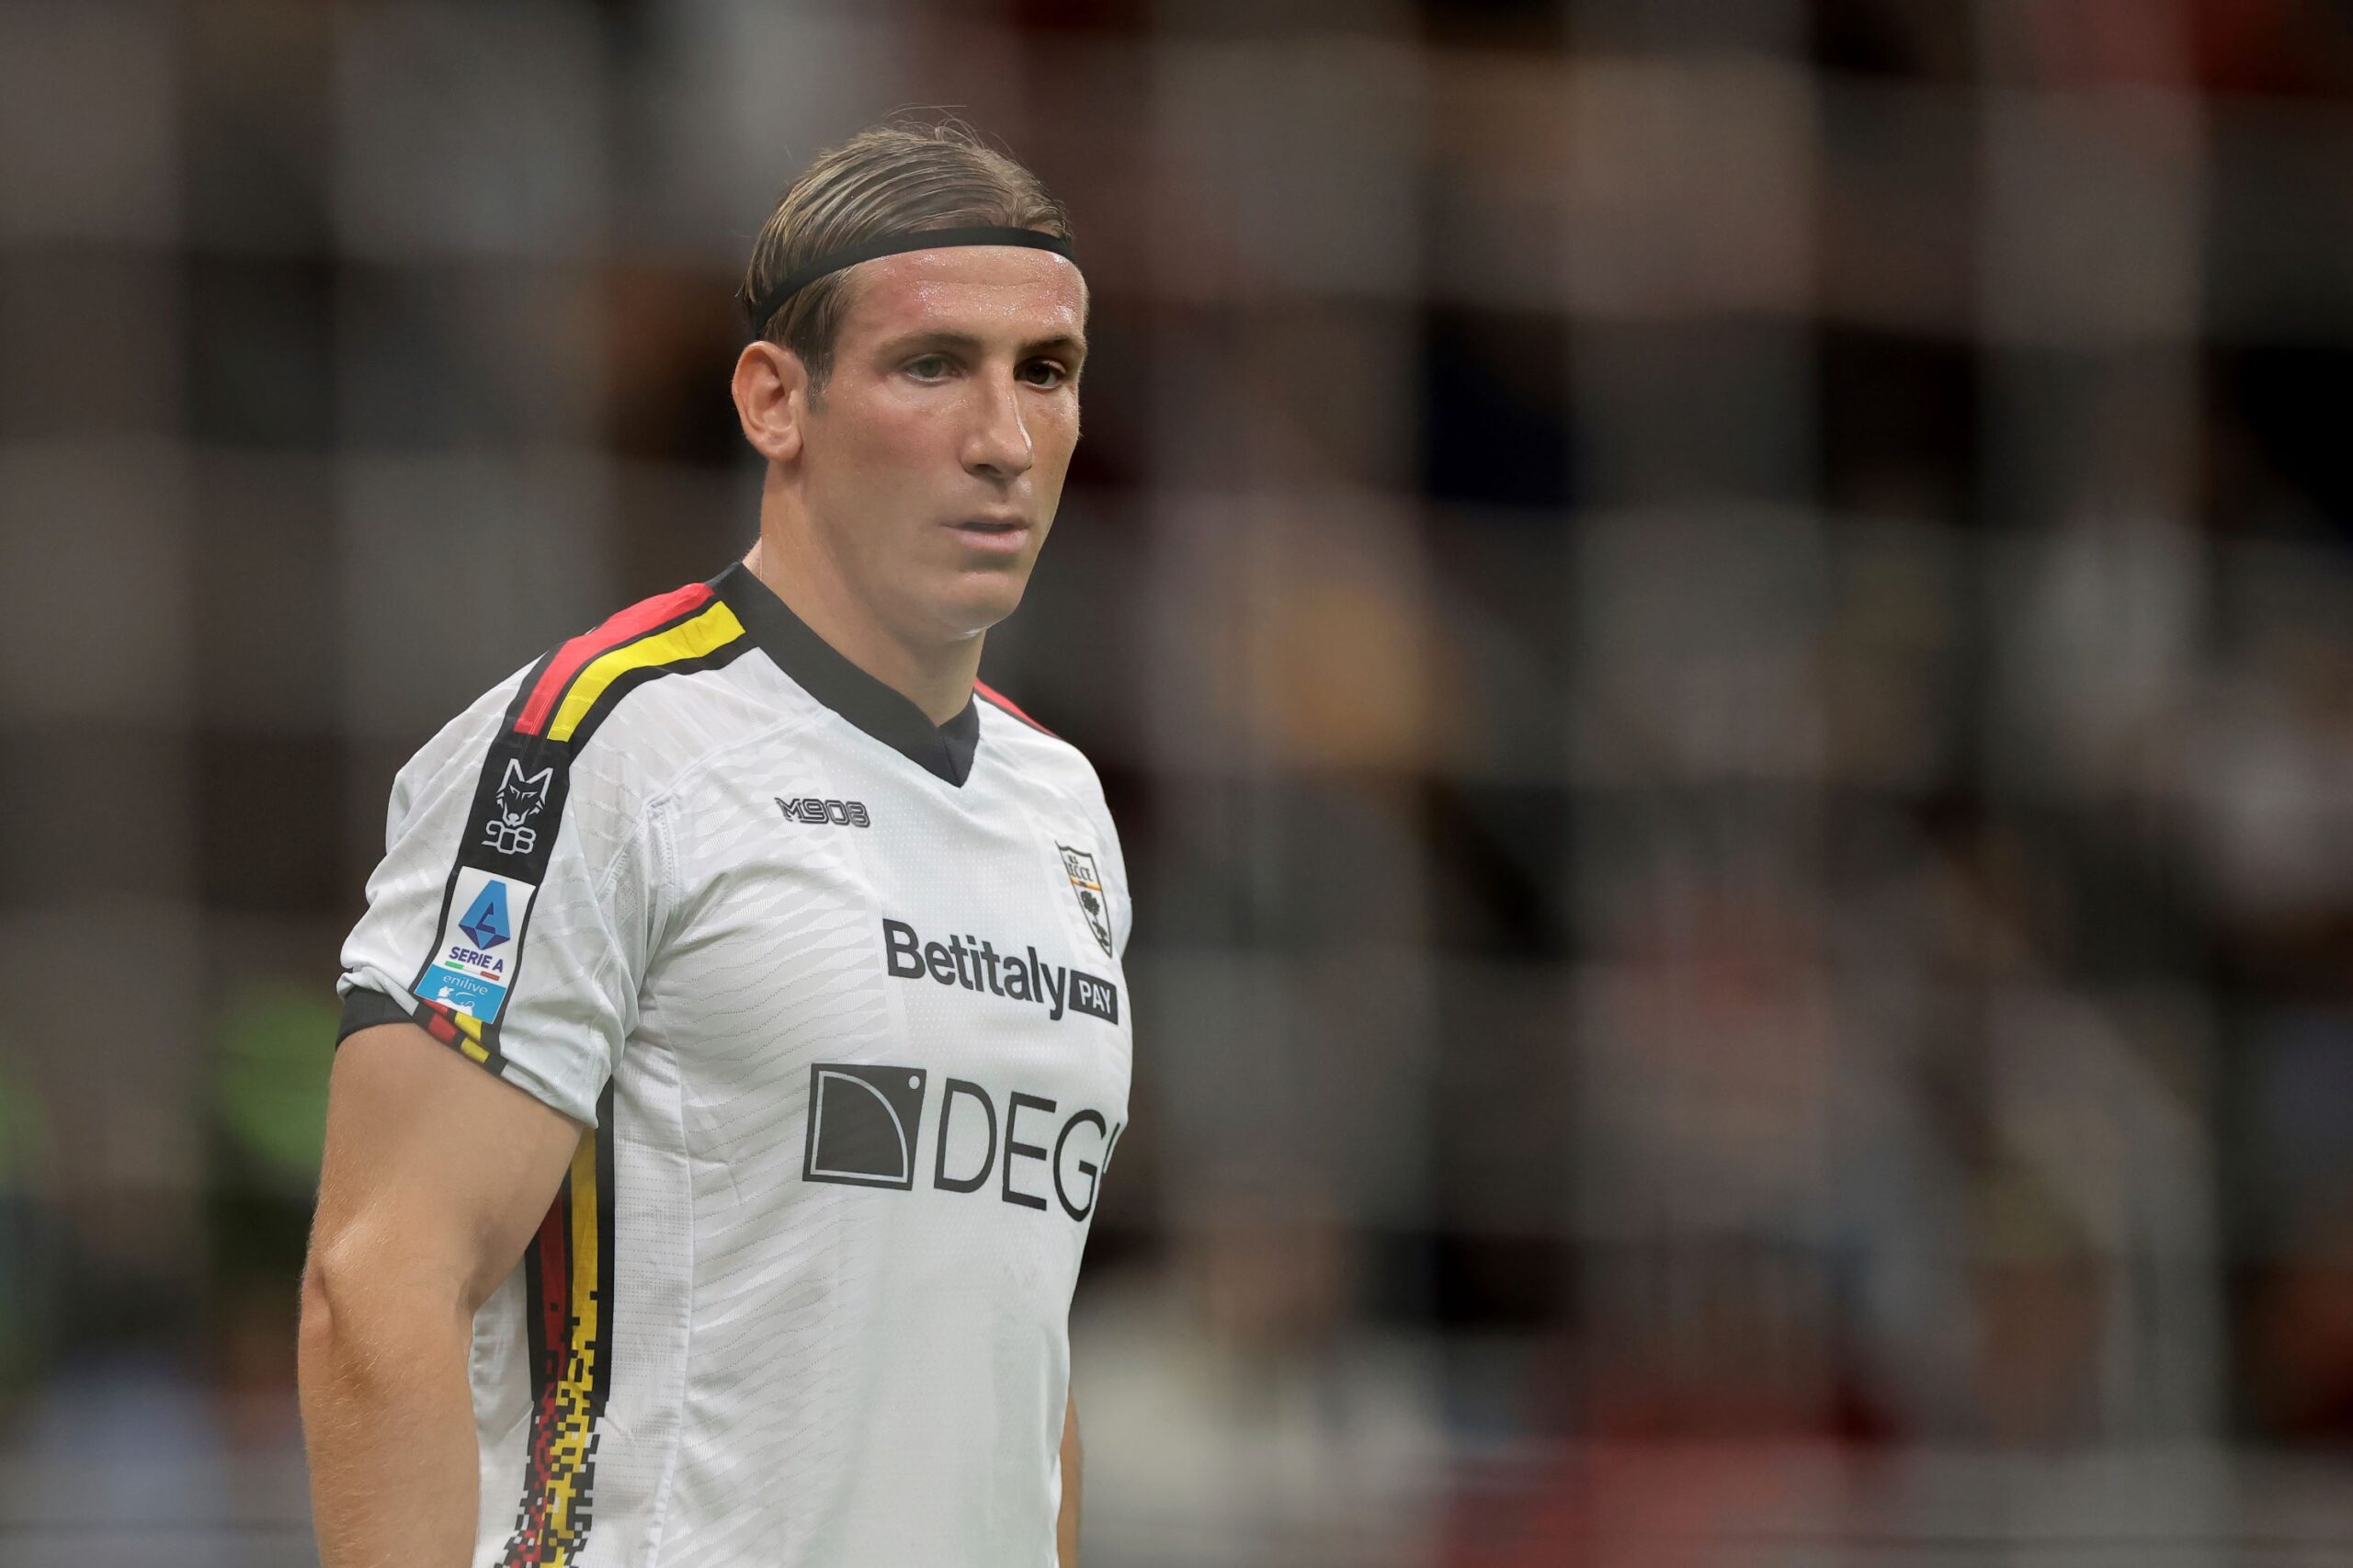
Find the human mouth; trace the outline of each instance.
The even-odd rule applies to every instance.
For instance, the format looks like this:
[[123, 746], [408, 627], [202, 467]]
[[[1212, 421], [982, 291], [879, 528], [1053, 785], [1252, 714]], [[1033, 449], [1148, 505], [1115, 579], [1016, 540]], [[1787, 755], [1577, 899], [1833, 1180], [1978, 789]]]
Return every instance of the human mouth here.
[[977, 517], [965, 519], [951, 525], [972, 547], [992, 552], [1010, 554], [1018, 552], [1026, 544], [1029, 529], [1028, 523], [1020, 518]]

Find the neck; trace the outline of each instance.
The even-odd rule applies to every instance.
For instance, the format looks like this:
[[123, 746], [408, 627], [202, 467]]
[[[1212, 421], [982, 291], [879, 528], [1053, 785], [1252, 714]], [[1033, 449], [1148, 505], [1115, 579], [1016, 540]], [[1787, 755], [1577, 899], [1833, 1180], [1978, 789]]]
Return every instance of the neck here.
[[947, 722], [972, 702], [985, 634], [940, 642], [916, 642], [894, 631], [864, 597], [855, 590], [813, 528], [799, 496], [779, 483], [772, 466], [763, 491], [759, 538], [744, 560], [746, 567], [813, 631], [861, 670], [913, 701], [936, 726]]

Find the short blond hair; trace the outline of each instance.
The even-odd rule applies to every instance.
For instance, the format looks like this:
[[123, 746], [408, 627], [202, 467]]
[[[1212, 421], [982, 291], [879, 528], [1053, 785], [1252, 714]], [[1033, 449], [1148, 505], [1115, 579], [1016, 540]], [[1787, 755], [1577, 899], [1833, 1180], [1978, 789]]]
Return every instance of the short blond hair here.
[[[841, 248], [883, 233], [973, 225], [1021, 226], [1072, 238], [1068, 213], [1035, 174], [1009, 156], [985, 144], [970, 127], [951, 119], [930, 123], [901, 122], [872, 126], [817, 155], [780, 196], [756, 237], [738, 296], [747, 308], [793, 271]], [[799, 290], [753, 329], [759, 336], [791, 349], [804, 362], [814, 391], [824, 385], [846, 307], [846, 269], [825, 275]]]

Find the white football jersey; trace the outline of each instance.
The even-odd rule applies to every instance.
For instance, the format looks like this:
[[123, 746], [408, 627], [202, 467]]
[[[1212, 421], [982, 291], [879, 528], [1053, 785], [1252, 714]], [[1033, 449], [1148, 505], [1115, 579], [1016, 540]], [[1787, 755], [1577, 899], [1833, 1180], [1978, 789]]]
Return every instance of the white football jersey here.
[[490, 691], [420, 750], [394, 781], [384, 856], [342, 955], [343, 1032], [404, 1018], [588, 1127], [561, 1192], [517, 1270], [476, 1315], [470, 1368], [481, 1457], [477, 1564], [565, 1564], [586, 1568], [1052, 1568], [1072, 1294], [1102, 1179], [1128, 1119], [1131, 1017], [1122, 965], [1131, 911], [1120, 849], [1091, 765], [986, 687], [945, 726], [848, 662], [742, 566], [626, 610]]

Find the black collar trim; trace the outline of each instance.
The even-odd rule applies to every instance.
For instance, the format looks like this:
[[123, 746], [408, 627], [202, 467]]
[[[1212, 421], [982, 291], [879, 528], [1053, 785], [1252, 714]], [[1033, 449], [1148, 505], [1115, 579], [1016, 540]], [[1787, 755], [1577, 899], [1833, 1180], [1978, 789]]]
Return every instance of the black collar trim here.
[[801, 620], [772, 590], [739, 561], [710, 583], [745, 627], [753, 640], [788, 676], [850, 723], [953, 786], [961, 787], [970, 774], [976, 752], [979, 729], [978, 700], [973, 699], [943, 725], [935, 725], [911, 699], [856, 665]]

